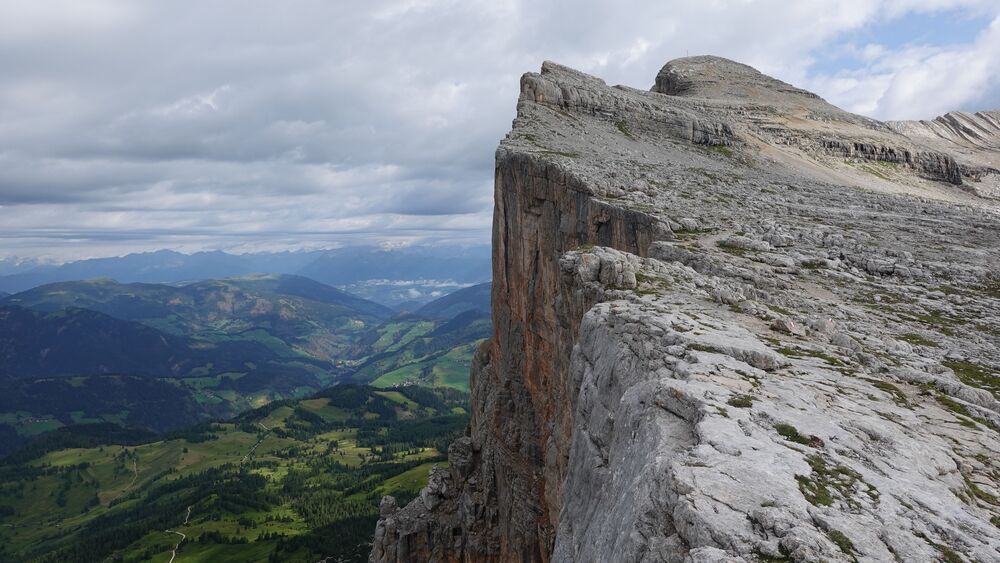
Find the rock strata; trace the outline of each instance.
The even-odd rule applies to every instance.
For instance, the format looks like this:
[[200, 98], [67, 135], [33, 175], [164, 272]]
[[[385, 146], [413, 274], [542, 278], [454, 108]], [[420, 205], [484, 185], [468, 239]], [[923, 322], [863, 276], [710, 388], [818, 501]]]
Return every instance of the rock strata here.
[[522, 78], [517, 119], [496, 153], [493, 275], [493, 337], [477, 352], [472, 375], [472, 419], [467, 435], [450, 446], [448, 468], [435, 468], [419, 497], [401, 509], [391, 497], [383, 500], [370, 561], [535, 561], [1000, 561], [1000, 207], [988, 188], [996, 150], [989, 139], [994, 113], [925, 124], [888, 124], [843, 112], [816, 96], [723, 58], [693, 57], [667, 63], [650, 92], [617, 86], [551, 62]]

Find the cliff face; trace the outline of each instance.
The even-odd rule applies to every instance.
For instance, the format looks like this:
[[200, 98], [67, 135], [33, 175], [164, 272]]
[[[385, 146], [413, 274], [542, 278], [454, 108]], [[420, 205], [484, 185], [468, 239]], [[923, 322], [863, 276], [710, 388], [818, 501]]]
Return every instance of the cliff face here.
[[371, 561], [644, 561], [865, 560], [1000, 559], [1000, 403], [1000, 277], [1000, 213], [985, 188], [990, 151], [971, 152], [837, 109], [814, 95], [722, 58], [696, 57], [667, 63], [650, 93], [616, 86], [552, 63], [523, 78], [514, 128], [497, 151], [494, 227], [493, 338], [479, 350], [472, 376], [472, 413], [469, 435], [452, 445], [448, 469], [435, 469], [421, 497], [403, 509], [384, 499]]

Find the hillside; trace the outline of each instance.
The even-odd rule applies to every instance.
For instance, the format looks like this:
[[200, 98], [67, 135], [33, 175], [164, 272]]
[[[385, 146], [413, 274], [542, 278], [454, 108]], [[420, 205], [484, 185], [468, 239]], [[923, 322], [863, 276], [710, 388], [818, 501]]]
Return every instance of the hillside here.
[[12, 304], [48, 312], [70, 307], [91, 309], [121, 319], [139, 322], [172, 334], [188, 336], [208, 341], [256, 341], [271, 347], [279, 354], [287, 357], [306, 356], [328, 361], [337, 356], [351, 343], [351, 337], [392, 314], [389, 309], [306, 278], [284, 275], [258, 275], [222, 280], [210, 280], [177, 286], [158, 284], [121, 284], [109, 279], [99, 279], [49, 284], [4, 298], [0, 305]]
[[487, 314], [474, 310], [467, 310], [447, 320], [434, 320], [410, 314], [394, 317], [368, 333], [360, 342], [358, 358], [352, 363], [351, 380], [379, 387], [392, 387], [400, 385], [420, 385], [453, 388], [468, 392], [469, 370], [475, 350], [491, 333], [491, 322]]
[[428, 303], [415, 311], [416, 315], [434, 319], [450, 319], [462, 313], [473, 311], [483, 314], [490, 314], [490, 303], [491, 283], [484, 283], [475, 285], [455, 291], [445, 296]]
[[1000, 171], [989, 163], [989, 112], [905, 128], [839, 110], [816, 95], [719, 57], [690, 57], [666, 63], [649, 92], [616, 85], [551, 62], [523, 76], [514, 125], [496, 152], [492, 306], [494, 334], [473, 359], [470, 433], [453, 444], [450, 470], [435, 472], [419, 499], [398, 510], [389, 499], [376, 529], [371, 561], [615, 561], [720, 562], [781, 561], [1000, 561], [1000, 313], [1000, 207], [992, 189]]
[[314, 561], [328, 556], [345, 561], [365, 561], [380, 499], [385, 493], [412, 499], [425, 483], [432, 464], [444, 465], [443, 448], [466, 426], [465, 396], [454, 392], [412, 388], [386, 392], [367, 387], [337, 386], [303, 400], [277, 402], [225, 422], [201, 424], [154, 441], [134, 439], [102, 441], [94, 431], [68, 429], [55, 450], [38, 449], [0, 467], [0, 561], [167, 561], [175, 551], [179, 561]]
[[222, 342], [208, 346], [200, 346], [192, 339], [165, 333], [140, 323], [115, 318], [99, 312], [73, 307], [48, 313], [12, 306], [2, 306], [0, 310], [0, 372], [5, 380], [23, 379], [35, 377], [109, 373], [154, 376], [184, 376], [211, 361], [219, 372], [232, 371], [242, 368], [244, 362], [263, 362], [276, 358], [275, 354], [263, 344], [248, 342]]
[[69, 425], [104, 421], [163, 433], [208, 418], [226, 417], [280, 399], [305, 396], [335, 381], [353, 381], [390, 387], [404, 383], [468, 389], [468, 372], [474, 349], [489, 332], [489, 321], [482, 312], [435, 320], [411, 315], [388, 318], [389, 309], [299, 276], [250, 276], [172, 286], [157, 284], [122, 284], [106, 279], [50, 284], [11, 296], [0, 307], [0, 429], [0, 458], [44, 433]]

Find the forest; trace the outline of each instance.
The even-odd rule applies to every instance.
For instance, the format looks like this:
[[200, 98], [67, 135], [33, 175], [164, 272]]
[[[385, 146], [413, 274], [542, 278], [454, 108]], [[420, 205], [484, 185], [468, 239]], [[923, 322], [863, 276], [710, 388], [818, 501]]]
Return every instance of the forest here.
[[447, 444], [463, 433], [468, 422], [465, 393], [450, 389], [410, 387], [381, 389], [360, 385], [338, 385], [304, 399], [277, 401], [229, 420], [202, 423], [163, 435], [125, 432], [108, 423], [67, 426], [0, 463], [0, 561], [75, 562], [168, 560], [174, 547], [184, 561], [313, 561], [326, 557], [347, 561], [366, 561], [381, 496], [392, 493], [403, 504], [416, 496], [433, 465], [447, 465]]

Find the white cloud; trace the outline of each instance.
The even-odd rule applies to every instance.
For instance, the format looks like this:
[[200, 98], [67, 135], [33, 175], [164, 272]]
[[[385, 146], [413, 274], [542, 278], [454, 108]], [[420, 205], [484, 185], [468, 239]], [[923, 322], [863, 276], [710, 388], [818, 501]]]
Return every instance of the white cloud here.
[[[519, 76], [549, 59], [580, 68], [612, 82], [648, 88], [664, 62], [686, 54], [712, 53], [740, 60], [783, 79], [815, 90], [835, 104], [879, 117], [929, 117], [947, 110], [997, 99], [998, 25], [960, 43], [889, 45], [875, 38], [854, 43], [853, 33], [913, 12], [998, 16], [995, 0], [801, 0], [620, 1], [422, 0], [337, 3], [321, 0], [263, 1], [208, 0], [0, 2], [0, 237], [0, 255], [36, 252], [68, 257], [118, 249], [191, 248], [273, 248], [345, 241], [489, 240], [493, 150], [513, 118]], [[816, 70], [815, 61], [834, 52], [857, 63], [851, 70]]]

